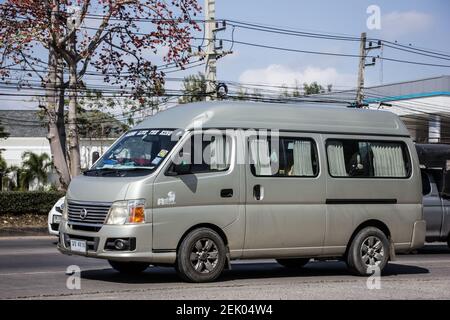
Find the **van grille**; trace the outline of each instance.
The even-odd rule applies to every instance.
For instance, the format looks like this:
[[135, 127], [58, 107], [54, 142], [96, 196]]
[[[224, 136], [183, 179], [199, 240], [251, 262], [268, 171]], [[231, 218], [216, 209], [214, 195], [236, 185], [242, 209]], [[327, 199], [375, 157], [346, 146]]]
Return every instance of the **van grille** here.
[[68, 223], [74, 227], [79, 226], [98, 228], [100, 228], [105, 222], [111, 203], [91, 202], [74, 202], [70, 201], [68, 204]]

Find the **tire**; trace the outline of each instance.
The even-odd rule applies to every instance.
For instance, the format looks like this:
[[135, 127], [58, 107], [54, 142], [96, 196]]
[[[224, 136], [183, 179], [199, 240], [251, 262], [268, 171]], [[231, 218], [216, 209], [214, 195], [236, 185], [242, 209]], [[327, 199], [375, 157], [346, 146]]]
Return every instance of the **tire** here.
[[348, 251], [346, 259], [347, 265], [352, 273], [362, 276], [367, 276], [373, 273], [372, 268], [378, 266], [381, 273], [387, 264], [389, 259], [389, 241], [384, 233], [379, 229], [375, 227], [366, 227], [358, 232], [351, 244]]
[[281, 265], [288, 268], [300, 268], [305, 266], [310, 260], [309, 258], [292, 258], [290, 259], [276, 259], [277, 262]]
[[213, 281], [219, 277], [223, 270], [226, 262], [226, 255], [227, 251], [224, 242], [218, 233], [208, 228], [199, 228], [189, 233], [183, 240], [178, 248], [175, 269], [181, 278], [189, 282], [209, 282]]
[[146, 270], [149, 266], [149, 264], [148, 263], [138, 262], [132, 262], [114, 261], [108, 260], [108, 261], [112, 268], [119, 272], [123, 274], [133, 275], [134, 274], [139, 274]]
[[450, 233], [447, 239], [447, 244], [450, 249]]

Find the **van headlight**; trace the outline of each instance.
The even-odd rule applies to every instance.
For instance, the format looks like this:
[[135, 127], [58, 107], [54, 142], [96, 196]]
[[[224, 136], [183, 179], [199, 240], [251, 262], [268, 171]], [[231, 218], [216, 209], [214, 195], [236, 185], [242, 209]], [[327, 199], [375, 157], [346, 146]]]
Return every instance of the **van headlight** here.
[[109, 211], [107, 221], [106, 219], [106, 224], [116, 225], [145, 223], [145, 199], [137, 199], [139, 200], [118, 201], [114, 202], [111, 207]]

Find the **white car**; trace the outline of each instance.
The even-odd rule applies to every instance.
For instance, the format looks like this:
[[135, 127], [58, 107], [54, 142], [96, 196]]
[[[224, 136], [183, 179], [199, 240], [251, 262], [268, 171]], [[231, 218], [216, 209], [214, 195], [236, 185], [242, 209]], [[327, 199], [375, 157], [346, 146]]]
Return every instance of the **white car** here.
[[60, 236], [59, 235], [59, 227], [64, 207], [65, 197], [61, 197], [55, 204], [50, 211], [48, 215], [48, 231], [50, 235]]

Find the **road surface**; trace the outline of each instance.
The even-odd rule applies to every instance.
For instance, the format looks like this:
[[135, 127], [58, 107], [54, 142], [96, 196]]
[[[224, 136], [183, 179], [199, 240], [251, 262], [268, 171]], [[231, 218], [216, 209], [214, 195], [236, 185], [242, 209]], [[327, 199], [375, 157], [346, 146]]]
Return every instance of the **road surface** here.
[[[273, 260], [239, 261], [232, 263], [232, 271], [226, 271], [218, 282], [203, 284], [183, 283], [177, 276], [172, 268], [159, 268], [151, 267], [140, 276], [123, 276], [111, 269], [106, 261], [75, 256], [64, 256], [55, 249], [56, 241], [54, 237], [24, 237], [22, 238], [0, 238], [0, 299], [193, 299], [197, 300], [206, 299], [450, 299], [450, 251], [445, 244], [429, 245], [416, 254], [399, 255], [397, 261], [390, 263], [379, 284], [381, 288], [369, 290], [365, 278], [349, 275], [343, 262], [311, 262], [303, 269], [294, 270], [283, 268]], [[80, 289], [68, 289], [66, 270], [69, 265], [77, 265], [81, 268]]]

